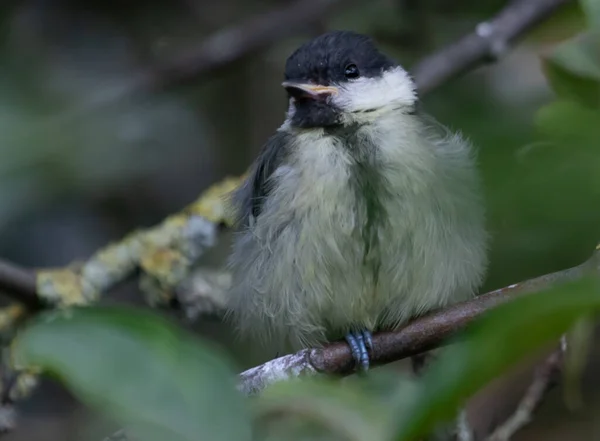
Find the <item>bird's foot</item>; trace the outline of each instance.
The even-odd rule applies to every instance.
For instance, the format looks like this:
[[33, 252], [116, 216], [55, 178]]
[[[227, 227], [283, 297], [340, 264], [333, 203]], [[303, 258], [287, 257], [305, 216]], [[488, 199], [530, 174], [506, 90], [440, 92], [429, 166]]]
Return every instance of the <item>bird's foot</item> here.
[[372, 350], [373, 345], [371, 332], [367, 330], [357, 331], [348, 333], [345, 338], [350, 347], [355, 363], [357, 370], [364, 372], [369, 370], [370, 363], [369, 350]]

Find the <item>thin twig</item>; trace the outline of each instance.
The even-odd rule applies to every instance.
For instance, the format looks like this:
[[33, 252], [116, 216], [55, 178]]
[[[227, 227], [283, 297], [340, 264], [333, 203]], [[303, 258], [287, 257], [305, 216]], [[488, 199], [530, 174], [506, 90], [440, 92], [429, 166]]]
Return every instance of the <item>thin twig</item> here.
[[[340, 0], [297, 0], [284, 8], [271, 11], [252, 18], [241, 24], [219, 31], [205, 39], [197, 48], [192, 48], [189, 52], [158, 67], [156, 71], [137, 85], [142, 89], [162, 88], [193, 81], [250, 55], [321, 20], [336, 7], [344, 3]], [[412, 70], [420, 94], [426, 94], [450, 79], [480, 64], [496, 60], [510, 50], [510, 45], [536, 25], [547, 18], [561, 6], [573, 0], [521, 0], [512, 2], [498, 14], [488, 21], [479, 24], [474, 32], [465, 36], [453, 44], [427, 57], [417, 64]]]
[[41, 300], [37, 295], [36, 278], [35, 273], [29, 270], [20, 267], [12, 263], [6, 261], [0, 260], [0, 290], [5, 294], [14, 300], [18, 301], [27, 307], [32, 310], [38, 310], [42, 308], [43, 304]]
[[97, 96], [81, 105], [50, 120], [51, 124], [59, 124], [85, 114], [96, 111], [126, 98], [140, 94], [181, 86], [211, 75], [226, 67], [236, 63], [275, 43], [309, 28], [330, 15], [336, 8], [349, 3], [349, 0], [295, 0], [285, 5], [257, 15], [252, 16], [241, 23], [224, 28], [206, 37], [196, 46], [189, 48], [182, 53], [149, 68], [133, 76], [120, 87]]
[[[132, 95], [166, 89], [197, 81], [239, 61], [285, 38], [292, 36], [329, 16], [338, 7], [349, 4], [351, 0], [296, 0], [287, 5], [250, 18], [240, 24], [223, 29], [207, 37], [184, 53], [133, 77], [121, 87], [49, 120], [49, 124], [59, 124], [84, 114], [95, 111]], [[480, 23], [474, 32], [420, 61], [411, 70], [421, 96], [432, 91], [452, 78], [482, 64], [496, 60], [510, 49], [510, 45], [529, 30], [552, 14], [556, 9], [572, 0], [522, 0], [512, 2], [496, 16], [486, 22]]]
[[474, 439], [473, 432], [469, 424], [469, 423], [466, 411], [463, 408], [459, 413], [457, 420], [457, 430], [456, 437], [457, 441], [473, 441]]
[[149, 85], [153, 87], [162, 87], [176, 85], [198, 79], [198, 77], [211, 74], [224, 67], [245, 58], [270, 45], [296, 33], [307, 29], [313, 24], [324, 19], [336, 7], [349, 2], [340, 0], [296, 0], [284, 6], [250, 18], [241, 24], [223, 29], [206, 38], [196, 47], [165, 64], [157, 67], [154, 77]]
[[511, 416], [490, 435], [486, 439], [486, 441], [509, 441], [513, 435], [525, 426], [532, 421], [534, 413], [542, 402], [544, 397], [553, 385], [557, 373], [561, 372], [564, 355], [564, 346], [562, 342], [559, 346], [541, 365], [536, 368], [532, 382]]
[[510, 2], [505, 8], [494, 17], [487, 21], [478, 24], [474, 32], [470, 33], [446, 48], [425, 58], [414, 66], [411, 71], [421, 94], [427, 93], [451, 79], [484, 63], [496, 61], [507, 53], [513, 43], [536, 25], [551, 15], [560, 7], [572, 0], [520, 0]]

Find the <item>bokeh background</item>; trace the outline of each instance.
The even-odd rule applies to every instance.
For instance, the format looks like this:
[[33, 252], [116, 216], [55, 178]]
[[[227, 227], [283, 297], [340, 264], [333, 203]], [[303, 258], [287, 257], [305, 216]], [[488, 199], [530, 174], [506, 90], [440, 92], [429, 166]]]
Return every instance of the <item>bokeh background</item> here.
[[[409, 68], [419, 59], [463, 35], [504, 6], [506, 1], [444, 0], [383, 0], [322, 2], [333, 4], [315, 17], [294, 25], [240, 60], [187, 76], [185, 54], [191, 54], [215, 33], [291, 4], [285, 0], [131, 0], [127, 1], [9, 0], [0, 4], [0, 256], [29, 267], [60, 266], [89, 255], [96, 249], [138, 227], [150, 226], [194, 200], [203, 189], [226, 176], [242, 174], [269, 135], [283, 120], [287, 100], [280, 86], [285, 58], [303, 41], [328, 29], [349, 29], [371, 34], [383, 48]], [[555, 45], [580, 31], [585, 23], [575, 4], [565, 8], [533, 32], [497, 63], [480, 68], [447, 83], [424, 98], [424, 108], [440, 121], [465, 134], [477, 148], [484, 181], [493, 240], [487, 290], [574, 265], [586, 260], [600, 238], [600, 138], [577, 118], [547, 122], [540, 112], [555, 99], [542, 70], [541, 57]], [[22, 405], [19, 429], [5, 438], [11, 441], [81, 440], [91, 428], [82, 408], [59, 386], [48, 383]], [[536, 422], [518, 436], [517, 440], [600, 440], [600, 422], [596, 423], [598, 387], [594, 377], [595, 356], [584, 386], [587, 407], [575, 414], [567, 412], [557, 389], [545, 403]], [[230, 343], [227, 331], [214, 324], [198, 330], [216, 338], [247, 366], [252, 358]], [[228, 250], [225, 240], [211, 262], [217, 265]], [[231, 49], [231, 40], [224, 39], [215, 46], [222, 55]], [[177, 72], [163, 68], [183, 56]], [[123, 296], [136, 297], [133, 285], [119, 291]], [[239, 36], [239, 42], [257, 37], [251, 34]], [[319, 2], [305, 2], [308, 9]]]

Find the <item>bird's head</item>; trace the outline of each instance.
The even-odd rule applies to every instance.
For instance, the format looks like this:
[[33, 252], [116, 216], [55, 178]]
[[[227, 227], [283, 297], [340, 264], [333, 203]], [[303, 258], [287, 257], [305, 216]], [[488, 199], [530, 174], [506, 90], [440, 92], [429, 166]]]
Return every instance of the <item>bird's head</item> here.
[[303, 128], [326, 127], [366, 122], [387, 111], [399, 111], [409, 113], [413, 111], [417, 99], [414, 84], [407, 72], [395, 62], [379, 51], [369, 37], [349, 31], [333, 31], [320, 36], [304, 44], [293, 53], [286, 62], [284, 86], [290, 98], [290, 106], [288, 112], [288, 123], [295, 127]]

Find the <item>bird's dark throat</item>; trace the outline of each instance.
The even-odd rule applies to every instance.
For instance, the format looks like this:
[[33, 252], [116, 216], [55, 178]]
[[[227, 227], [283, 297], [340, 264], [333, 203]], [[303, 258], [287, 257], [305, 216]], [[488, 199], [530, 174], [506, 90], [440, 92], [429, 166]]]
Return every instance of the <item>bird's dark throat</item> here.
[[341, 116], [338, 110], [328, 103], [326, 99], [297, 98], [294, 103], [295, 110], [291, 120], [291, 124], [296, 127], [301, 128], [332, 127], [340, 124]]

